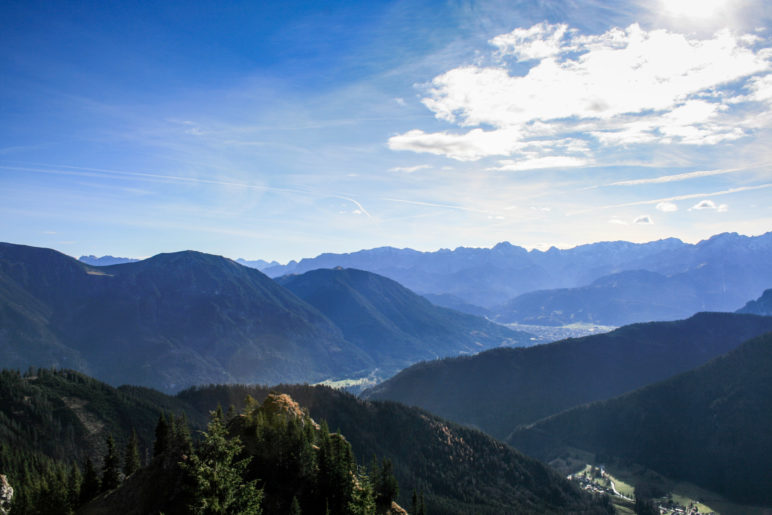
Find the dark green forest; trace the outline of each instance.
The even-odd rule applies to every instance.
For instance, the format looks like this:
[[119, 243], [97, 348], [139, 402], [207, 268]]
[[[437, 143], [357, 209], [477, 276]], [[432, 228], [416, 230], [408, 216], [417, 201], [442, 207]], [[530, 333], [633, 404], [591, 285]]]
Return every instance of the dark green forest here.
[[[173, 397], [146, 388], [128, 387], [115, 388], [73, 371], [31, 370], [24, 374], [14, 371], [0, 372], [0, 433], [4, 439], [0, 454], [0, 468], [15, 490], [13, 513], [112, 513], [121, 502], [142, 507], [137, 513], [187, 513], [194, 509], [187, 501], [205, 493], [200, 469], [207, 456], [221, 456], [246, 485], [255, 480], [249, 499], [259, 499], [263, 513], [291, 513], [295, 506], [303, 513], [316, 513], [311, 505], [358, 506], [383, 505], [391, 495], [406, 509], [424, 507], [424, 513], [503, 513], [544, 512], [609, 513], [607, 501], [587, 495], [542, 464], [477, 431], [460, 427], [420, 410], [386, 402], [368, 402], [326, 387], [292, 386], [270, 388], [233, 385], [189, 389]], [[228, 406], [222, 416], [209, 416], [218, 406]], [[219, 434], [220, 447], [212, 448], [212, 434]], [[343, 476], [356, 479], [341, 482]]]
[[485, 351], [473, 356], [443, 359], [414, 365], [363, 394], [370, 399], [389, 400], [423, 408], [447, 419], [479, 428], [498, 438], [504, 438], [517, 427], [585, 403], [610, 398], [687, 371], [731, 350], [747, 340], [772, 330], [772, 317], [727, 313], [700, 313], [686, 320], [635, 324], [622, 327], [609, 333], [565, 340], [527, 348], [510, 348]]
[[580, 449], [597, 454], [603, 460], [616, 459], [627, 465], [640, 464], [672, 479], [689, 481], [741, 503], [769, 506], [772, 502], [772, 466], [772, 441], [769, 430], [772, 425], [772, 333], [768, 333], [699, 368], [617, 398], [576, 408], [515, 431], [507, 441], [534, 456], [548, 460], [560, 455], [568, 448]]

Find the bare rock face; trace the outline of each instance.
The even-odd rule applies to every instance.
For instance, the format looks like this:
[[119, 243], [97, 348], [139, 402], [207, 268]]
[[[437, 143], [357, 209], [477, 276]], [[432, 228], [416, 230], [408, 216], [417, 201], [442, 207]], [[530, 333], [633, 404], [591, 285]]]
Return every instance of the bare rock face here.
[[408, 512], [405, 510], [399, 505], [396, 502], [392, 501], [392, 504], [390, 509], [388, 513], [391, 515], [408, 515]]
[[6, 476], [0, 473], [0, 515], [6, 515], [10, 513], [10, 506], [14, 491], [8, 482]]

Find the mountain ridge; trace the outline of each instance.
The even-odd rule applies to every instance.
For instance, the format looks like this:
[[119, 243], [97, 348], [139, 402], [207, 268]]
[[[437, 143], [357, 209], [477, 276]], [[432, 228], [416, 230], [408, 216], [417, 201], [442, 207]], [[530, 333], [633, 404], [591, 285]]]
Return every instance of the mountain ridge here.
[[[50, 315], [38, 324], [57, 338], [51, 343], [64, 345], [88, 362], [88, 367], [77, 367], [116, 383], [136, 383], [172, 390], [203, 382], [322, 380], [335, 375], [354, 373], [372, 366], [370, 359], [344, 339], [339, 329], [314, 308], [296, 297], [257, 270], [244, 267], [224, 258], [191, 251], [163, 254], [138, 262], [93, 268], [52, 250], [2, 244], [0, 248], [0, 275], [28, 292], [45, 306]], [[25, 367], [29, 365], [69, 365], [69, 362], [40, 362], [52, 353], [36, 356], [27, 352], [27, 359], [6, 365]], [[2, 298], [3, 312], [11, 313], [8, 319], [30, 321], [18, 315], [22, 310], [13, 298]]]
[[281, 276], [276, 281], [319, 310], [341, 329], [346, 339], [364, 349], [382, 366], [394, 372], [417, 361], [452, 355], [476, 353], [481, 350], [506, 345], [526, 345], [531, 343], [532, 335], [512, 330], [477, 317], [437, 306], [392, 280], [373, 273], [355, 269], [315, 269], [300, 275]]
[[[745, 236], [734, 233], [721, 233], [692, 245], [673, 237], [640, 244], [623, 241], [590, 243], [567, 249], [529, 250], [503, 241], [491, 248], [477, 248], [461, 247], [427, 252], [389, 247], [383, 247], [344, 254], [325, 253], [313, 258], [306, 258], [283, 265], [265, 268], [264, 272], [271, 277], [304, 272], [319, 268], [356, 268], [387, 276], [420, 295], [448, 295], [461, 299], [455, 306], [472, 305], [471, 312], [479, 313], [478, 308], [494, 309], [522, 294], [538, 290], [583, 287], [604, 276], [626, 271], [642, 269], [669, 276], [691, 271], [707, 285], [711, 279], [720, 281], [725, 290], [743, 303], [760, 295], [765, 284], [772, 285], [772, 272], [765, 265], [767, 256], [772, 249], [772, 231], [758, 236]], [[712, 264], [714, 277], [704, 277], [696, 272], [707, 264]], [[726, 309], [717, 305], [705, 305], [706, 310]]]
[[694, 369], [618, 397], [577, 407], [515, 430], [506, 440], [529, 454], [548, 460], [566, 446], [645, 466], [673, 479], [690, 481], [740, 502], [772, 505], [772, 494], [768, 487], [772, 480], [769, 462], [772, 458], [772, 443], [767, 430], [772, 418], [772, 331], [745, 342], [730, 352]]
[[580, 404], [613, 397], [693, 368], [731, 350], [747, 339], [772, 330], [772, 317], [723, 313], [701, 313], [682, 321], [641, 323], [622, 327], [608, 333], [569, 339], [533, 347], [489, 350], [470, 357], [450, 358], [411, 366], [390, 379], [362, 393], [366, 398], [394, 401], [420, 407], [450, 420], [480, 428], [495, 437], [503, 438], [519, 425], [529, 423]]

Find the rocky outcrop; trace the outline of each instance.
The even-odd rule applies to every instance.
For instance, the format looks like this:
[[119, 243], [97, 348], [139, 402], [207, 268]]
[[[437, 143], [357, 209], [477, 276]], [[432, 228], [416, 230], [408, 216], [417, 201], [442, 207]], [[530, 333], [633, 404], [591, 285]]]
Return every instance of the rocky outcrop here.
[[8, 482], [6, 476], [0, 473], [0, 515], [6, 515], [10, 513], [10, 507], [13, 496], [14, 490]]

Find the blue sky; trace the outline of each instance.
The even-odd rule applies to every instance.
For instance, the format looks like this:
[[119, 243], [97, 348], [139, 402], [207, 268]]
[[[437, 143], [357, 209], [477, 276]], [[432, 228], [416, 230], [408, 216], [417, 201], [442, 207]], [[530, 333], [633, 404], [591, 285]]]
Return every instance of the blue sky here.
[[504, 240], [527, 247], [569, 246], [601, 240], [647, 241], [672, 236], [694, 242], [725, 230], [757, 235], [772, 230], [772, 6], [763, 0], [561, 1], [405, 2], [3, 2], [0, 8], [0, 240], [54, 248], [71, 255], [101, 254], [140, 257], [188, 248], [234, 257], [286, 260], [387, 245], [428, 250], [461, 246], [489, 246]]

